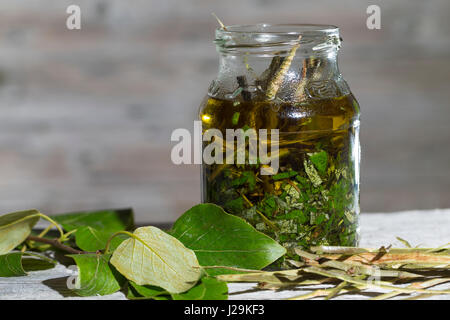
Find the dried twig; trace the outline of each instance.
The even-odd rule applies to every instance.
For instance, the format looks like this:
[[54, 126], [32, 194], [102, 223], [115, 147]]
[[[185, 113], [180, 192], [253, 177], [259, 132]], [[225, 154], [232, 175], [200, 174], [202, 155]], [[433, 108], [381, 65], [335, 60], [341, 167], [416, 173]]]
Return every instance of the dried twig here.
[[268, 86], [266, 93], [266, 98], [271, 101], [275, 96], [279, 89], [287, 72], [289, 69], [293, 59], [297, 50], [300, 46], [300, 41], [303, 36], [300, 35], [291, 49], [288, 56], [284, 59], [275, 75], [272, 79]]
[[[298, 268], [289, 270], [239, 274], [219, 275], [218, 279], [229, 282], [244, 282], [259, 283], [259, 288], [279, 290], [287, 288], [300, 288], [313, 285], [318, 286], [336, 284], [334, 288], [326, 288], [320, 287], [311, 292], [290, 298], [296, 300], [324, 297], [330, 299], [342, 294], [359, 292], [361, 293], [368, 289], [375, 289], [390, 290], [390, 292], [378, 295], [372, 300], [380, 300], [392, 298], [404, 294], [410, 295], [407, 299], [420, 299], [435, 295], [450, 294], [450, 290], [429, 290], [428, 288], [445, 283], [450, 282], [450, 272], [449, 268], [450, 250], [444, 246], [435, 249], [425, 248], [391, 248], [390, 246], [377, 249], [348, 247], [322, 247], [310, 248], [314, 253], [297, 248], [293, 251], [299, 256], [300, 261], [288, 260], [289, 263]], [[312, 290], [309, 286], [306, 290]]]

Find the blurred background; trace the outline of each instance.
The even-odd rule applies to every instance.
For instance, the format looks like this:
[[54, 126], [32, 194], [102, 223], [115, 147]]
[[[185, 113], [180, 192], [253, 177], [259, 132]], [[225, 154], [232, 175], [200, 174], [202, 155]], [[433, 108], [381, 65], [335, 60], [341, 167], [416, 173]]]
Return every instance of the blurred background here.
[[[174, 166], [170, 160], [170, 134], [174, 128], [192, 128], [198, 107], [218, 69], [218, 56], [212, 41], [217, 23], [210, 13], [214, 12], [227, 24], [280, 23], [319, 23], [339, 25], [344, 42], [340, 55], [341, 71], [361, 105], [362, 116], [361, 135], [362, 150], [361, 207], [363, 212], [382, 212], [450, 207], [450, 109], [450, 0], [355, 1], [351, 0], [281, 1], [255, 0], [244, 1], [178, 0], [69, 0], [1, 0], [0, 6], [0, 213], [35, 207], [48, 214], [73, 211], [131, 206], [135, 209], [138, 223], [171, 222], [200, 200], [199, 168], [195, 166]], [[381, 30], [368, 30], [366, 9], [371, 3], [381, 6]], [[68, 30], [66, 8], [72, 4], [81, 6], [81, 30]]]

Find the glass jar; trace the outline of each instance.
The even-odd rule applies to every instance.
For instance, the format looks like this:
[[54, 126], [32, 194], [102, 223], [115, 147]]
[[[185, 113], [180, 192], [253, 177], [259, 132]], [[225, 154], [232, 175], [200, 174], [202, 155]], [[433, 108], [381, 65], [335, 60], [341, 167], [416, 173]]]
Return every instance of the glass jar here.
[[[340, 73], [337, 62], [337, 54], [341, 42], [338, 27], [323, 25], [259, 25], [229, 26], [217, 29], [215, 41], [220, 58], [219, 74], [212, 82], [206, 98], [200, 108], [203, 134], [202, 201], [222, 206], [229, 213], [241, 217], [260, 231], [275, 239], [288, 249], [324, 245], [356, 246], [358, 242], [360, 144], [359, 139], [359, 106]], [[243, 150], [244, 163], [238, 161], [238, 152]], [[233, 131], [237, 141], [228, 140]], [[266, 157], [258, 152], [267, 148]], [[256, 157], [251, 155], [251, 150], [257, 150]], [[240, 146], [239, 139], [243, 132], [244, 136]], [[268, 160], [278, 164], [272, 167]], [[253, 134], [245, 136], [251, 129]], [[266, 129], [266, 135], [259, 129]]]

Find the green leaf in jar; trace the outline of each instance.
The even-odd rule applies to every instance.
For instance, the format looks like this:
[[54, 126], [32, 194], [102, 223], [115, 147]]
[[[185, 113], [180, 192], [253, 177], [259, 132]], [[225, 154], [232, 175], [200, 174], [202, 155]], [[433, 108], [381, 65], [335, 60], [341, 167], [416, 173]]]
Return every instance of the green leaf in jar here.
[[311, 153], [313, 154], [308, 154], [311, 162], [312, 162], [315, 167], [319, 172], [321, 174], [322, 174], [326, 173], [328, 160], [328, 155], [326, 151], [319, 151], [321, 152]]
[[276, 174], [277, 175], [273, 175], [272, 179], [275, 180], [287, 179], [295, 176], [299, 173], [295, 172], [297, 171], [292, 170], [288, 171]]
[[161, 287], [171, 293], [180, 293], [188, 290], [195, 285], [202, 273], [199, 263], [194, 252], [183, 245], [183, 243], [158, 228], [149, 226], [136, 229], [129, 239], [122, 242], [112, 255], [111, 262], [122, 275], [139, 285], [149, 285]]
[[237, 125], [239, 121], [240, 113], [241, 112], [235, 112], [233, 115], [232, 119], [232, 123], [233, 125]]
[[227, 201], [224, 205], [224, 208], [229, 212], [235, 214], [242, 212], [244, 209], [244, 199], [241, 197], [235, 199]]
[[250, 171], [244, 171], [239, 178], [234, 179], [231, 184], [233, 187], [237, 187], [242, 185], [247, 184], [250, 190], [252, 190], [255, 188], [256, 184], [256, 178], [254, 172]]

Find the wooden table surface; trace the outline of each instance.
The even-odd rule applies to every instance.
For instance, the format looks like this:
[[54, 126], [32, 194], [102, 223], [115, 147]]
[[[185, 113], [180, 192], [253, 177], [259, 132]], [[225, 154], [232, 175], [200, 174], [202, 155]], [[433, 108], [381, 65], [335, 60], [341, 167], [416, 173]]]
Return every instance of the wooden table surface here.
[[[442, 209], [438, 210], [418, 211], [408, 211], [385, 214], [387, 213], [361, 214], [361, 247], [376, 247], [392, 245], [396, 247], [403, 246], [396, 240], [397, 236], [407, 240], [414, 246], [419, 245], [423, 247], [435, 247], [450, 242], [450, 209]], [[54, 269], [31, 272], [28, 277], [0, 278], [0, 300], [15, 299], [125, 299], [124, 294], [120, 292], [108, 296], [84, 298], [75, 296], [67, 287], [67, 281], [76, 276], [76, 267], [67, 268], [59, 264]], [[229, 284], [230, 299], [283, 299], [308, 293], [308, 290], [287, 290], [276, 292], [269, 290], [254, 290], [255, 284]], [[341, 295], [336, 299], [367, 299], [371, 295]], [[450, 295], [429, 297], [429, 299], [450, 299]], [[450, 283], [432, 288], [435, 289], [450, 289]], [[399, 295], [398, 299], [405, 298]], [[386, 292], [384, 291], [370, 291], [374, 292]]]

